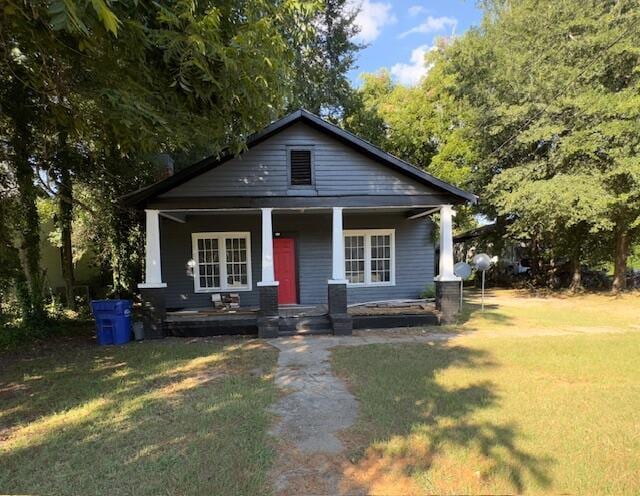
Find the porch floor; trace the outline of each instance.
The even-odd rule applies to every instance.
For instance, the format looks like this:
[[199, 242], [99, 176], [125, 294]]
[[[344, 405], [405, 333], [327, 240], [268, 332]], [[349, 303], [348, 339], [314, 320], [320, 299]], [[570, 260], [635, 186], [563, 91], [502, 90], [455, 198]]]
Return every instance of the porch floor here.
[[[186, 319], [211, 319], [241, 317], [245, 318], [249, 316], [256, 317], [259, 311], [259, 307], [241, 307], [237, 309], [216, 309], [207, 307], [205, 308], [189, 308], [167, 312], [167, 320]], [[279, 315], [282, 317], [307, 317], [328, 315], [328, 308], [326, 304], [307, 305], [291, 304], [286, 305], [279, 305]]]
[[436, 312], [435, 300], [417, 300], [415, 301], [386, 301], [366, 303], [355, 305], [348, 307], [348, 313], [353, 316], [372, 315], [420, 315]]
[[257, 316], [258, 308], [247, 307], [231, 310], [218, 310], [211, 308], [193, 308], [169, 311], [167, 311], [166, 317], [166, 321], [200, 320], [205, 320], [228, 319], [253, 317]]

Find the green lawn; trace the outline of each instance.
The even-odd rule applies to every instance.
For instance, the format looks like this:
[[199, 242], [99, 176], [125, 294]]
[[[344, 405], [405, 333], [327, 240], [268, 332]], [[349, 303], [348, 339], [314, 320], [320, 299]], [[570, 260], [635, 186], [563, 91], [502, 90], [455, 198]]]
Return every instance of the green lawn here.
[[563, 293], [535, 294], [523, 291], [509, 290], [491, 290], [487, 292], [485, 311], [480, 311], [480, 294], [476, 291], [465, 290], [465, 300], [462, 329], [467, 330], [512, 335], [520, 333], [537, 333], [546, 334], [550, 331], [575, 332], [583, 333], [607, 331], [616, 332], [632, 330], [640, 330], [640, 293], [636, 292], [618, 296], [612, 296], [608, 294], [596, 294], [572, 295]]
[[[516, 493], [579, 494], [640, 494], [640, 333], [637, 328], [640, 305], [637, 295], [618, 299], [593, 295], [575, 298], [520, 299], [513, 293], [499, 293], [491, 300], [491, 316], [473, 313], [462, 327], [473, 332], [444, 343], [429, 345], [376, 345], [354, 348], [339, 348], [333, 353], [334, 368], [349, 382], [361, 405], [359, 423], [346, 435], [354, 464], [345, 471], [350, 485], [373, 494], [493, 494]], [[535, 336], [557, 330], [577, 334]]]
[[272, 348], [255, 341], [185, 341], [171, 340], [114, 347], [71, 345], [19, 358], [0, 357], [0, 494], [106, 495], [212, 494], [257, 495], [268, 491], [267, 473], [273, 456], [267, 432], [271, 420], [266, 409], [275, 399], [277, 393], [272, 378], [277, 353]]

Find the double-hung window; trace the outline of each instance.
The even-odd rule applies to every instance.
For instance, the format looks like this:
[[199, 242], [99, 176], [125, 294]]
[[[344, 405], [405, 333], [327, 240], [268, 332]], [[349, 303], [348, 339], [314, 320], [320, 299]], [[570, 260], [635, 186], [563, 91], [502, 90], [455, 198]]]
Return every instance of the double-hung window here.
[[194, 284], [196, 292], [210, 292], [231, 290], [236, 291], [251, 290], [251, 271], [250, 232], [224, 232], [220, 233], [192, 233]]
[[345, 259], [345, 275], [349, 285], [366, 287], [371, 286], [390, 286], [395, 284], [395, 235], [394, 230], [344, 230]]

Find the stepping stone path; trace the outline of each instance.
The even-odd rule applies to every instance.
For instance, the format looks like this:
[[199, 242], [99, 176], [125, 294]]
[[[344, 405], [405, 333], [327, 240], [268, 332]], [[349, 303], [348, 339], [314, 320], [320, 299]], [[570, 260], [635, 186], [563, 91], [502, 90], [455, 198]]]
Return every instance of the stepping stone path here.
[[337, 434], [353, 425], [356, 419], [358, 410], [357, 400], [348, 390], [345, 383], [332, 373], [330, 359], [331, 348], [338, 346], [355, 346], [371, 344], [424, 343], [449, 339], [452, 335], [442, 334], [432, 334], [424, 336], [400, 336], [396, 337], [378, 336], [299, 336], [269, 340], [268, 343], [280, 351], [275, 381], [285, 394], [272, 409], [279, 419], [270, 433], [278, 439], [278, 458], [271, 474], [276, 494], [283, 495], [344, 494], [340, 487], [342, 467], [347, 461], [343, 453], [345, 448]]

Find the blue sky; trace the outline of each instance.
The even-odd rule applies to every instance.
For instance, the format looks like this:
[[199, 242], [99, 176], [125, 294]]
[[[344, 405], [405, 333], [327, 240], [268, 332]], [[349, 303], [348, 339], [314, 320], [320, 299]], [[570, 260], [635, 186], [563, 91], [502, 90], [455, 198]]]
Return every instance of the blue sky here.
[[474, 0], [353, 0], [354, 7], [360, 5], [361, 9], [356, 21], [361, 30], [356, 40], [370, 45], [360, 52], [357, 62], [357, 69], [350, 73], [350, 78], [356, 86], [360, 83], [359, 75], [363, 72], [374, 72], [383, 67], [390, 69], [395, 80], [403, 84], [410, 85], [416, 84], [426, 70], [423, 63], [424, 53], [432, 47], [436, 38], [440, 36], [460, 35], [471, 26], [480, 24], [481, 13]]

